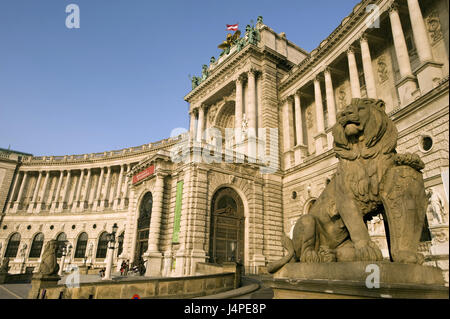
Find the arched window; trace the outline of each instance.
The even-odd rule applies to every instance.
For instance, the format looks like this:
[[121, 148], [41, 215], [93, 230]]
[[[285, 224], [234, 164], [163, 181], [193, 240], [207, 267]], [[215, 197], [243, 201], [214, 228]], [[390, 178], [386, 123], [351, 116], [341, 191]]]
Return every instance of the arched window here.
[[15, 258], [17, 254], [20, 243], [21, 237], [19, 233], [14, 233], [10, 238], [5, 252], [5, 256], [3, 257], [14, 258]]
[[62, 256], [62, 248], [66, 245], [67, 239], [67, 237], [65, 233], [63, 232], [56, 237], [57, 244], [58, 246], [57, 251], [57, 255], [56, 253], [57, 258], [61, 258]]
[[44, 240], [44, 236], [43, 233], [39, 233], [35, 235], [35, 236], [32, 243], [29, 255], [29, 258], [39, 258], [41, 254], [42, 249]]
[[117, 256], [120, 256], [122, 254], [123, 250], [124, 233], [123, 231], [119, 236], [118, 239], [118, 245]]
[[153, 193], [149, 192], [144, 195], [139, 207], [139, 217], [137, 221], [137, 236], [136, 251], [135, 255], [136, 261], [147, 251], [148, 246], [148, 242], [150, 227], [150, 223], [152, 210], [153, 200], [152, 194]]
[[84, 232], [79, 235], [76, 246], [75, 254], [74, 258], [84, 258], [85, 256], [88, 239], [88, 237], [87, 233]]
[[96, 254], [96, 258], [106, 258], [107, 250], [108, 243], [107, 232], [103, 232], [100, 236], [98, 242], [97, 250]]

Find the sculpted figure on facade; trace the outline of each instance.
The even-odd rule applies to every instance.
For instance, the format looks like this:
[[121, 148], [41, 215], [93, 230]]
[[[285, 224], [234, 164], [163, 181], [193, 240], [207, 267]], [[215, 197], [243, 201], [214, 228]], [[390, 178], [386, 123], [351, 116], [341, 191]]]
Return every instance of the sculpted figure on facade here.
[[8, 257], [5, 257], [2, 261], [0, 268], [0, 273], [8, 273], [9, 269], [9, 261], [10, 261]]
[[434, 221], [439, 224], [443, 224], [446, 222], [447, 218], [442, 198], [440, 196], [436, 191], [432, 191], [434, 190], [430, 188], [427, 190], [428, 204], [428, 211], [431, 215], [433, 217], [433, 221]]
[[288, 253], [284, 258], [268, 265], [269, 272], [275, 272], [288, 262], [293, 261], [306, 262], [359, 261], [380, 261], [384, 258], [379, 248], [371, 239], [364, 220], [381, 213], [389, 226], [390, 256], [393, 262], [423, 264], [423, 255], [417, 253], [421, 233], [424, 221], [427, 202], [421, 170], [425, 166], [416, 154], [396, 154], [396, 148], [398, 131], [385, 112], [385, 103], [379, 99], [362, 99], [352, 99], [351, 104], [337, 114], [337, 123], [333, 126], [334, 150], [339, 161], [336, 173], [312, 207], [309, 214], [301, 216], [295, 225], [292, 240], [286, 236], [281, 240]]
[[57, 262], [57, 258], [56, 255], [58, 247], [58, 242], [55, 240], [51, 240], [46, 244], [41, 260], [42, 258], [38, 272], [40, 274], [48, 276], [55, 275], [57, 274], [59, 270], [59, 266]]

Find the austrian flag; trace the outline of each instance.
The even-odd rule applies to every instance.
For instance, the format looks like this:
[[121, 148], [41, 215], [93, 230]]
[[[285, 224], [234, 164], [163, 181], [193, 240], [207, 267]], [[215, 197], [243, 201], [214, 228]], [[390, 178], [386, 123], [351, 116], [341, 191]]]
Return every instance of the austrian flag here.
[[238, 30], [238, 24], [228, 25], [227, 23], [226, 28], [227, 26], [227, 30], [235, 31]]

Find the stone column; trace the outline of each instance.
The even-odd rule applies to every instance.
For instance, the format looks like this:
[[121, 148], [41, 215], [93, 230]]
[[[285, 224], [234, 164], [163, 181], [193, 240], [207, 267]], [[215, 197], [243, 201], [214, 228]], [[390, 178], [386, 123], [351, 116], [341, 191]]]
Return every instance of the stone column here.
[[389, 9], [389, 14], [395, 50], [400, 73], [401, 79], [397, 86], [401, 104], [403, 105], [409, 103], [412, 99], [413, 94], [417, 89], [415, 78], [412, 73], [409, 56], [399, 15], [398, 11], [398, 7], [396, 3], [393, 3]]
[[99, 205], [101, 198], [101, 193], [103, 180], [104, 172], [104, 167], [101, 167], [100, 169], [100, 173], [96, 187], [96, 195], [94, 201], [93, 210], [96, 210]]
[[111, 170], [111, 166], [108, 166], [107, 169], [107, 174], [105, 182], [103, 199], [101, 201], [101, 210], [103, 210], [105, 208], [106, 202], [108, 199], [109, 189], [110, 187], [109, 182], [110, 184]]
[[295, 166], [301, 163], [303, 159], [307, 156], [307, 148], [305, 145], [303, 138], [302, 116], [301, 109], [301, 94], [299, 89], [294, 95], [294, 104], [295, 118], [296, 136], [297, 144], [294, 148], [294, 152]]
[[131, 169], [131, 164], [124, 164], [127, 168], [125, 176], [125, 182], [123, 186], [122, 184], [122, 190], [125, 185], [125, 191], [124, 189], [123, 194], [120, 205], [120, 209], [124, 209], [125, 208], [125, 204], [128, 194], [128, 186], [129, 178], [128, 174], [130, 173]]
[[16, 192], [19, 178], [20, 176], [20, 172], [17, 172], [15, 175], [15, 177], [14, 184], [12, 189], [11, 196], [9, 199], [7, 207], [8, 211], [9, 211], [10, 208], [12, 203], [14, 202], [14, 196]]
[[147, 258], [146, 276], [154, 277], [157, 276], [161, 276], [161, 269], [162, 255], [159, 250], [159, 246], [161, 226], [161, 219], [163, 206], [164, 186], [164, 175], [157, 173], [155, 177], [155, 184], [153, 194], [153, 206], [150, 223], [148, 246], [147, 252], [143, 255]]
[[55, 211], [56, 205], [59, 201], [60, 192], [63, 179], [64, 173], [64, 171], [60, 171], [60, 176], [58, 182], [56, 191], [55, 195], [55, 199], [52, 204], [50, 211], [53, 212]]
[[255, 135], [252, 136], [256, 136], [256, 118], [257, 114], [256, 107], [256, 77], [255, 73], [256, 71], [252, 69], [248, 73], [248, 99], [246, 111], [247, 115], [249, 132], [249, 134], [252, 128], [254, 131], [250, 133]]
[[82, 183], [84, 176], [84, 169], [81, 169], [80, 175], [77, 188], [75, 200], [72, 206], [72, 211], [74, 212], [79, 210], [77, 209], [80, 204], [80, 197], [81, 193]]
[[287, 169], [291, 167], [291, 157], [293, 144], [291, 140], [291, 128], [289, 119], [290, 119], [289, 113], [291, 106], [290, 97], [288, 97], [284, 102], [282, 111], [283, 111], [283, 133], [284, 155], [284, 163], [285, 169]]
[[22, 199], [23, 190], [25, 186], [27, 180], [28, 172], [24, 172], [24, 176], [21, 183], [18, 195], [16, 200], [14, 204], [14, 212], [17, 212], [19, 205]]
[[435, 81], [442, 78], [442, 64], [434, 61], [426, 27], [418, 0], [407, 0], [414, 40], [421, 65], [416, 73], [420, 89], [422, 94], [432, 89], [433, 89]]
[[38, 172], [38, 178], [36, 183], [35, 188], [33, 195], [32, 200], [28, 208], [28, 212], [31, 214], [34, 208], [35, 202], [36, 204], [37, 196], [39, 191], [39, 187], [40, 185], [41, 179], [43, 172]]
[[189, 112], [190, 116], [190, 136], [191, 140], [195, 140], [196, 135], [195, 128], [195, 122], [196, 118], [195, 113], [193, 110]]
[[67, 170], [67, 177], [64, 188], [61, 202], [58, 209], [60, 212], [64, 209], [64, 205], [66, 201], [66, 199], [70, 185], [71, 171], [69, 170]]
[[198, 124], [197, 129], [196, 140], [197, 142], [201, 142], [203, 138], [203, 135], [202, 137], [204, 126], [203, 128], [204, 122], [204, 107], [202, 104], [198, 109], [199, 114], [198, 119]]
[[87, 206], [89, 200], [88, 195], [89, 186], [91, 175], [92, 168], [89, 168], [88, 171], [85, 184], [85, 188], [82, 197], [82, 201], [80, 204], [80, 211], [83, 211]]
[[118, 181], [116, 189], [116, 191], [114, 203], [113, 209], [116, 210], [120, 199], [121, 193], [122, 182], [124, 170], [124, 165], [121, 165]]
[[294, 95], [294, 103], [295, 117], [295, 121], [296, 135], [297, 145], [303, 145], [303, 137], [302, 122], [301, 111], [300, 96], [300, 92], [296, 92]]
[[372, 65], [372, 61], [367, 37], [364, 33], [360, 40], [360, 44], [362, 57], [362, 61], [366, 85], [367, 97], [370, 98], [376, 99], [377, 95], [374, 75]]
[[334, 90], [332, 82], [331, 73], [329, 68], [326, 68], [324, 72], [325, 82], [326, 96], [327, 100], [328, 122], [328, 127], [330, 128], [335, 124], [336, 120], [336, 110], [334, 94]]
[[349, 73], [351, 90], [352, 98], [360, 98], [361, 96], [359, 77], [357, 67], [356, 61], [354, 53], [353, 48], [350, 47], [347, 51], [348, 64], [349, 68]]
[[241, 74], [236, 80], [236, 87], [235, 108], [235, 134], [236, 144], [240, 143], [242, 135], [241, 134], [242, 125], [243, 109], [242, 100], [243, 80]]
[[326, 135], [324, 129], [324, 118], [323, 111], [322, 96], [320, 84], [320, 80], [317, 76], [314, 80], [315, 103], [316, 114], [317, 128], [317, 134], [315, 137], [316, 155], [323, 151], [326, 145], [327, 141]]
[[37, 211], [35, 212], [39, 213], [45, 203], [45, 195], [47, 187], [50, 174], [50, 173], [48, 170], [46, 173], [46, 178], [45, 176], [43, 187], [41, 191], [41, 194], [38, 199]]

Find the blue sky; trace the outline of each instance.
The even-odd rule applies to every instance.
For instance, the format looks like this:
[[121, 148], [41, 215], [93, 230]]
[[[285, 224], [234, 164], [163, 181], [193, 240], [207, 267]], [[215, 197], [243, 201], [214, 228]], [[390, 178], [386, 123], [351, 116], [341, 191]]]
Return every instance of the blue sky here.
[[[209, 63], [210, 56], [218, 56], [220, 51], [216, 46], [226, 37], [225, 25], [238, 23], [241, 29], [262, 14], [265, 23], [277, 32], [285, 32], [288, 39], [309, 52], [332, 32], [359, 1], [355, 0], [312, 0], [207, 1], [81, 0], [0, 0], [0, 146], [38, 155], [65, 155], [107, 151], [149, 143], [168, 137], [173, 128], [189, 126], [188, 105], [182, 98], [189, 92], [191, 85], [188, 75], [201, 74], [201, 65]], [[72, 3], [79, 5], [81, 20], [79, 29], [66, 29], [66, 6]]]

